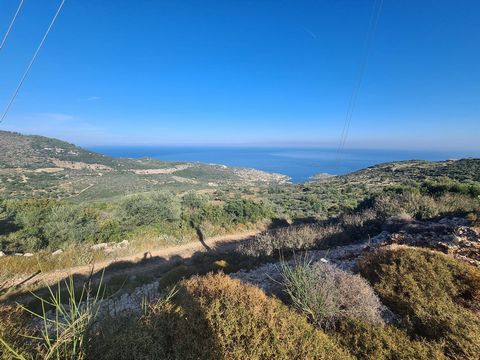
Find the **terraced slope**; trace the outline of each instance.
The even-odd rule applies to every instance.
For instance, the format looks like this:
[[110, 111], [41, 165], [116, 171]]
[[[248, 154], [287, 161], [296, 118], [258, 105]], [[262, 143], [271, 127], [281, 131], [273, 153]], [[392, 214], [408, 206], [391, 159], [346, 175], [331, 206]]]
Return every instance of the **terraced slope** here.
[[214, 189], [223, 186], [283, 183], [289, 180], [287, 176], [250, 169], [231, 168], [221, 165], [194, 163], [166, 162], [148, 158], [142, 159], [115, 158], [89, 151], [75, 145], [55, 139], [39, 136], [27, 136], [16, 133], [0, 131], [0, 196], [9, 197], [51, 196], [62, 198], [75, 197], [81, 199], [100, 199], [132, 193], [160, 190]]

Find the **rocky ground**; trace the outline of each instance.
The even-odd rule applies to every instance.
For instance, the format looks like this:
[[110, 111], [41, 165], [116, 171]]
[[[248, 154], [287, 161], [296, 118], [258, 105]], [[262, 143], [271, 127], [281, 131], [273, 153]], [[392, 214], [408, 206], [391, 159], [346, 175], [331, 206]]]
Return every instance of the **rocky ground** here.
[[[344, 246], [339, 246], [331, 249], [318, 251], [308, 251], [297, 254], [296, 258], [287, 262], [292, 265], [297, 261], [306, 258], [312, 262], [322, 261], [331, 263], [344, 270], [352, 271], [361, 255], [380, 246], [389, 246], [393, 244], [430, 248], [449, 254], [476, 266], [480, 266], [480, 232], [475, 228], [467, 226], [468, 222], [465, 218], [444, 218], [438, 221], [423, 222], [405, 218], [391, 218], [385, 225], [385, 230], [373, 238], [355, 244]], [[264, 289], [268, 294], [281, 295], [281, 282], [280, 263], [269, 263], [248, 271], [242, 271], [229, 275]]]
[[[480, 232], [475, 228], [468, 226], [468, 221], [461, 218], [444, 218], [438, 221], [423, 222], [402, 218], [391, 218], [385, 225], [385, 230], [373, 238], [352, 245], [340, 246], [326, 250], [305, 251], [297, 254], [295, 258], [288, 261], [289, 265], [294, 265], [296, 261], [302, 261], [306, 258], [313, 263], [321, 261], [333, 264], [346, 271], [353, 271], [360, 256], [379, 247], [397, 245], [423, 247], [438, 250], [476, 266], [480, 266]], [[119, 314], [127, 312], [139, 314], [146, 301], [160, 296], [159, 282], [155, 281], [137, 288], [129, 293], [125, 293], [120, 296], [105, 299], [100, 302], [99, 316], [104, 317], [108, 316], [113, 317]], [[281, 297], [283, 296], [281, 269], [280, 262], [264, 264], [252, 270], [241, 270], [229, 276], [251, 284], [263, 289], [266, 293]], [[393, 315], [385, 307], [384, 312], [384, 319], [390, 321]], [[54, 317], [53, 312], [49, 316]]]
[[460, 218], [443, 218], [437, 222], [403, 221], [398, 219], [392, 218], [389, 225], [393, 230], [397, 230], [387, 234], [385, 241], [388, 244], [396, 244], [413, 246], [430, 248], [451, 255], [456, 258], [463, 260], [475, 266], [480, 266], [480, 231], [473, 227], [468, 226], [468, 220]]

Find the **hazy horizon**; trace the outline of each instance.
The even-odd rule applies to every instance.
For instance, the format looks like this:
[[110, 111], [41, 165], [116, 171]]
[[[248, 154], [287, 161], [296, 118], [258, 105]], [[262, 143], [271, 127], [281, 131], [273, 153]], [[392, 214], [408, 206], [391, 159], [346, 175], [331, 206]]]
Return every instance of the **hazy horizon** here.
[[[89, 2], [70, 0], [66, 4], [18, 97], [0, 129], [54, 137], [84, 146], [107, 145], [299, 146], [338, 147], [349, 103], [364, 53], [373, 1], [251, 1], [161, 2], [141, 1], [121, 3], [115, 1]], [[377, 29], [371, 40], [371, 46], [345, 146], [349, 148], [445, 150], [478, 150], [480, 129], [480, 69], [476, 61], [480, 52], [480, 42], [467, 40], [480, 37], [477, 15], [480, 10], [480, 3], [474, 1], [454, 2], [444, 1], [411, 2], [384, 1]], [[0, 56], [0, 103], [6, 103], [58, 5], [56, 1], [26, 2]], [[18, 3], [10, 0], [0, 6], [0, 32], [5, 31]]]
[[115, 157], [130, 158], [152, 158], [164, 161], [197, 162], [211, 164], [219, 164], [242, 168], [253, 168], [273, 173], [279, 173], [289, 176], [293, 182], [300, 182], [309, 181], [313, 175], [321, 173], [340, 175], [353, 172], [370, 166], [388, 162], [408, 160], [422, 160], [439, 161], [451, 159], [457, 159], [475, 156], [480, 158], [480, 152], [470, 153], [449, 151], [399, 150], [345, 149], [340, 153], [334, 148], [296, 147], [258, 147], [182, 146], [122, 146], [89, 147], [90, 150]]

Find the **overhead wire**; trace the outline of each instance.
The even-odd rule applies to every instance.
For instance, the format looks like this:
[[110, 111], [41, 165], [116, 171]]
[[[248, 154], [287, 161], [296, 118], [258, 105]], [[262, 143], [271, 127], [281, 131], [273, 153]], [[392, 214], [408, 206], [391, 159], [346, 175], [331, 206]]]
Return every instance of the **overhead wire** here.
[[24, 2], [24, 0], [20, 0], [19, 6], [18, 7], [11, 22], [10, 23], [8, 28], [0, 44], [0, 52], [1, 50], [5, 44], [13, 27], [16, 20], [19, 14]]
[[364, 54], [359, 66], [358, 75], [351, 94], [345, 117], [344, 125], [341, 134], [339, 145], [337, 151], [337, 161], [339, 161], [347, 140], [351, 123], [359, 92], [362, 84], [368, 61], [374, 36], [376, 32], [383, 5], [383, 0], [374, 0], [368, 27], [365, 46]]
[[37, 57], [45, 42], [63, 7], [65, 0], [62, 0], [45, 33], [32, 58], [21, 78], [19, 83], [16, 88], [1, 117], [0, 119], [0, 123], [2, 123], [6, 117], [14, 102], [21, 88], [31, 69], [37, 58]]

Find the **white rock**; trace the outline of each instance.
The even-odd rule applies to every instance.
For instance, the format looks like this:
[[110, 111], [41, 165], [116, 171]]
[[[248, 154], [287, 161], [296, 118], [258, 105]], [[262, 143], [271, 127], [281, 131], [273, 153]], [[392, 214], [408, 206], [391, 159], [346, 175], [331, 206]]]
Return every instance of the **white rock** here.
[[30, 257], [34, 256], [34, 254], [30, 253], [24, 253], [23, 256], [26, 257]]
[[95, 250], [100, 250], [108, 248], [108, 244], [106, 243], [100, 243], [98, 244], [92, 245], [90, 248], [90, 249]]
[[53, 256], [59, 255], [63, 253], [63, 250], [61, 249], [60, 249], [56, 250], [56, 251], [52, 253], [52, 257]]
[[2, 251], [0, 251], [0, 257], [3, 257], [7, 255]]
[[122, 241], [117, 244], [116, 243], [116, 247], [122, 247], [120, 248], [127, 247], [129, 245], [129, 241], [128, 240], [124, 240]]

